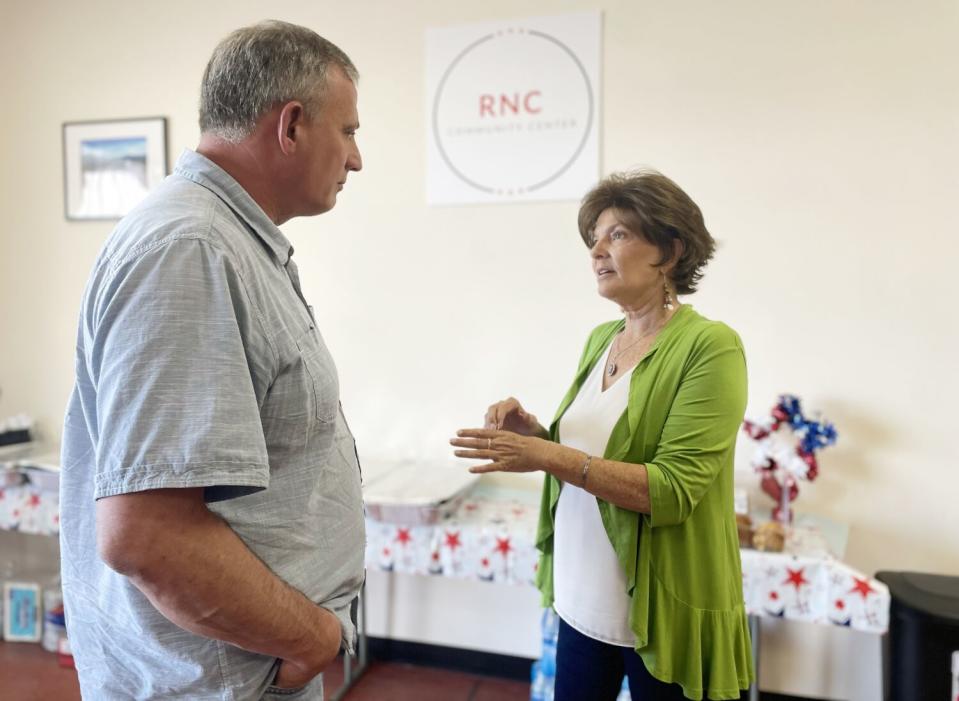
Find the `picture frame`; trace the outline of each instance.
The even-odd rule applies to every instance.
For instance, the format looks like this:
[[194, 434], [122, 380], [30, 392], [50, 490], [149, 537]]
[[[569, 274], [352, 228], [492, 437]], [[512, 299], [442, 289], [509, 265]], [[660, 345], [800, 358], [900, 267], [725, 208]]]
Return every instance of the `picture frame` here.
[[41, 591], [40, 586], [34, 583], [14, 582], [6, 582], [3, 587], [3, 637], [5, 641], [24, 642], [39, 642], [42, 637], [42, 614]]
[[169, 166], [167, 151], [167, 119], [163, 116], [125, 119], [65, 122], [62, 127], [65, 216], [67, 220], [108, 221], [122, 218], [156, 185], [168, 174]]

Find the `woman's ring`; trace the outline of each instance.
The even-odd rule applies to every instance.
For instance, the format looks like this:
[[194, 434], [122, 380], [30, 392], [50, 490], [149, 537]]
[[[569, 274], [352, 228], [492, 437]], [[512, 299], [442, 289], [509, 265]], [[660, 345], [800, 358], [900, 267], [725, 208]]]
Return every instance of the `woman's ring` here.
[[491, 450], [491, 445], [492, 439], [490, 438], [488, 438], [488, 443], [487, 450]]

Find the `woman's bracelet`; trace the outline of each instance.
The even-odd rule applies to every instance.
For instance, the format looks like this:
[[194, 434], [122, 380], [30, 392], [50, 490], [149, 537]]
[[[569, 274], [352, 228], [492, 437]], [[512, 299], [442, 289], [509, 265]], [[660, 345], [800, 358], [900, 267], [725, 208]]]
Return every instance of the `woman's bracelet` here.
[[581, 488], [585, 488], [591, 463], [592, 456], [588, 454], [587, 455], [585, 462], [582, 468], [581, 477]]

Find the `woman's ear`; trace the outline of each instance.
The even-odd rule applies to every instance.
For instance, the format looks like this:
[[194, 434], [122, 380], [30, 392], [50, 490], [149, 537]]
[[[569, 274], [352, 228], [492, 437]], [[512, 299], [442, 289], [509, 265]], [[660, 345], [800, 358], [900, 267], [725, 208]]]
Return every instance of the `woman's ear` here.
[[682, 241], [678, 238], [674, 238], [672, 242], [673, 246], [673, 252], [667, 261], [663, 265], [663, 269], [668, 273], [672, 273], [685, 250], [685, 247]]
[[685, 246], [682, 240], [677, 238], [673, 242], [674, 252], [673, 257], [671, 261], [671, 269], [675, 267], [678, 263], [685, 251]]

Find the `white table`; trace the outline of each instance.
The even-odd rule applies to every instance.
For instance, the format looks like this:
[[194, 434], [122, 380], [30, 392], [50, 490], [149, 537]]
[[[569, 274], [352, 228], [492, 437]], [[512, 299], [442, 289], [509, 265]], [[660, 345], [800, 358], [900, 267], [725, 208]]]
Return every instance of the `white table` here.
[[[410, 526], [367, 519], [366, 567], [391, 572], [443, 576], [532, 586], [539, 556], [534, 544], [539, 508], [539, 493], [531, 491], [494, 488], [481, 484], [472, 490], [453, 515], [435, 524]], [[888, 627], [889, 595], [886, 586], [842, 563], [849, 528], [826, 519], [800, 514], [788, 535], [784, 554], [742, 549], [744, 597], [751, 627], [754, 661], [759, 676], [761, 619], [771, 617], [845, 627], [882, 635]], [[758, 685], [753, 685], [749, 698], [758, 699]]]

